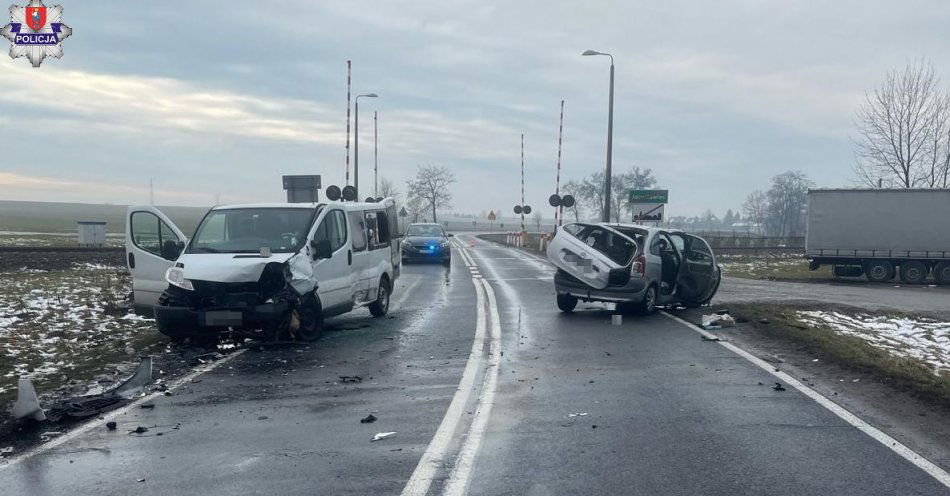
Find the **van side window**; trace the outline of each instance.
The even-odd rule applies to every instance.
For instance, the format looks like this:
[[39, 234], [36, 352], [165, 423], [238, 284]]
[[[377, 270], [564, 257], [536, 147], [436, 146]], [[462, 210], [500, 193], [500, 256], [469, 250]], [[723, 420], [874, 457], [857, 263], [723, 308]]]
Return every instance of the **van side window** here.
[[352, 246], [354, 251], [362, 251], [366, 249], [367, 243], [364, 220], [362, 211], [348, 212], [350, 232], [352, 233]]
[[390, 224], [387, 212], [377, 212], [377, 223], [379, 231], [378, 235], [381, 246], [389, 246], [391, 241]]
[[173, 260], [177, 257], [177, 248], [173, 249], [173, 245], [181, 241], [171, 228], [152, 212], [136, 211], [131, 214], [131, 237], [135, 246], [147, 252], [166, 259]]
[[331, 249], [334, 252], [345, 245], [347, 232], [346, 225], [346, 219], [344, 213], [338, 209], [330, 212], [326, 219], [327, 229], [327, 235], [330, 243]]
[[365, 212], [365, 225], [369, 248], [372, 250], [379, 247], [379, 233], [376, 212]]
[[344, 246], [346, 241], [346, 219], [344, 213], [339, 210], [333, 210], [327, 214], [321, 223], [314, 232], [313, 239], [316, 242], [327, 240], [330, 245], [331, 252], [334, 252]]

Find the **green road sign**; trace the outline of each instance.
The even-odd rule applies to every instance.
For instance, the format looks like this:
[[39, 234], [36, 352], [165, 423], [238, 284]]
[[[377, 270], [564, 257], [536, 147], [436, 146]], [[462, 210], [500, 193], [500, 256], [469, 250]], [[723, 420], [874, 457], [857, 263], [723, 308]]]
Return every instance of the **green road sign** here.
[[664, 204], [668, 203], [668, 190], [631, 190], [629, 194], [629, 203], [650, 204]]

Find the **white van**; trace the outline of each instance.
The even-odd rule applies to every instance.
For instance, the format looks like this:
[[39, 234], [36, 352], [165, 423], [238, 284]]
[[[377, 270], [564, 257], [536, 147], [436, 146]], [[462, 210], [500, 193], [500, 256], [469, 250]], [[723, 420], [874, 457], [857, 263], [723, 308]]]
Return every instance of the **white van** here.
[[293, 203], [217, 206], [207, 212], [190, 240], [159, 210], [150, 206], [128, 207], [126, 231], [127, 264], [133, 279], [133, 302], [136, 312], [155, 317], [159, 331], [177, 340], [188, 338], [214, 341], [223, 330], [265, 337], [313, 340], [320, 336], [323, 319], [366, 305], [376, 318], [387, 313], [392, 289], [401, 269], [395, 204], [391, 197], [377, 203]]

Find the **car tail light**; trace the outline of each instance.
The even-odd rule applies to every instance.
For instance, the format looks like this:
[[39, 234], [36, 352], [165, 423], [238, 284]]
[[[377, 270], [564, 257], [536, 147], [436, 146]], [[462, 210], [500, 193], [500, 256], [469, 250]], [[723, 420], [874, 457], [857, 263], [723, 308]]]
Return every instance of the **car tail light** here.
[[644, 255], [639, 255], [641, 256], [636, 257], [633, 263], [632, 270], [634, 275], [642, 278], [645, 274], [646, 261]]

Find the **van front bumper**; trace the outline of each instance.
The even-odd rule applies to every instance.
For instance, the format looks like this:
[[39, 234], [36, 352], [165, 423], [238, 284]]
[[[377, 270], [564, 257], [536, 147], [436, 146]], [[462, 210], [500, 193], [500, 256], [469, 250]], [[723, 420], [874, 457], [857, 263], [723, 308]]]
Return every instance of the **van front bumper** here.
[[232, 307], [212, 308], [197, 310], [189, 307], [175, 306], [154, 306], [154, 314], [158, 330], [162, 333], [171, 336], [179, 336], [223, 331], [233, 327], [248, 329], [255, 329], [263, 327], [270, 323], [278, 321], [288, 311], [288, 304], [284, 302], [275, 302], [243, 307]]
[[625, 284], [617, 286], [609, 286], [603, 289], [595, 289], [572, 277], [563, 273], [559, 270], [554, 277], [555, 289], [558, 294], [568, 294], [582, 300], [589, 301], [624, 302], [641, 302], [645, 294], [647, 285], [645, 280], [631, 277]]

